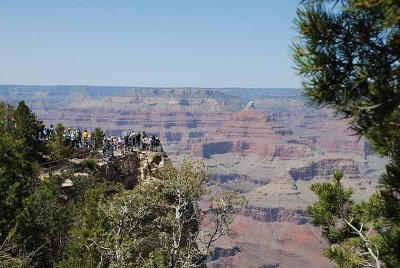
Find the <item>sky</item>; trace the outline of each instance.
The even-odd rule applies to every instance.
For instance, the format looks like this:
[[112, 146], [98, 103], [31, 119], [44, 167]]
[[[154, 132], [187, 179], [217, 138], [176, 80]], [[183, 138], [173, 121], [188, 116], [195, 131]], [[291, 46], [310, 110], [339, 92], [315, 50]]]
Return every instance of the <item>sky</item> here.
[[0, 84], [39, 85], [94, 85], [160, 87], [244, 87], [277, 88], [300, 87], [300, 80], [296, 75], [290, 47], [296, 36], [293, 22], [298, 1], [294, 0], [93, 0], [89, 1], [75, 0], [0, 0]]

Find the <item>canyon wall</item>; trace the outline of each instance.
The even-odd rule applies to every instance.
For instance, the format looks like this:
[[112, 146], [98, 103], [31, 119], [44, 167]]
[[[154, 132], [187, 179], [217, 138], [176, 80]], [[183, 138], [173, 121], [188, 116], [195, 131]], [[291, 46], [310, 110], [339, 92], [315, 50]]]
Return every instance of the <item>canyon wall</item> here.
[[[102, 87], [79, 86], [0, 86], [0, 99], [16, 105], [19, 100], [25, 100], [41, 120], [48, 125], [61, 122], [68, 128], [84, 128], [91, 131], [99, 126], [109, 134], [121, 135], [124, 131], [142, 131], [159, 136], [167, 153], [175, 165], [179, 165], [186, 156], [203, 161], [208, 168], [213, 182], [209, 189], [236, 189], [250, 201], [234, 221], [234, 229], [238, 236], [225, 238], [218, 246], [220, 253], [212, 263], [226, 267], [312, 267], [332, 267], [320, 253], [326, 245], [320, 236], [319, 230], [309, 224], [310, 220], [305, 211], [308, 205], [316, 200], [309, 188], [312, 183], [328, 181], [337, 169], [344, 171], [344, 184], [355, 189], [355, 199], [365, 198], [378, 189], [377, 179], [385, 163], [370, 150], [364, 151], [369, 147], [364, 140], [354, 136], [345, 120], [336, 118], [328, 109], [316, 109], [307, 106], [298, 89], [178, 88]], [[115, 170], [108, 164], [103, 163], [105, 177], [109, 171], [120, 173], [133, 172], [143, 179], [150, 176], [153, 169], [164, 162], [157, 157], [146, 163], [146, 168], [130, 170], [128, 165], [144, 161], [138, 153], [136, 158], [123, 160], [128, 163]]]

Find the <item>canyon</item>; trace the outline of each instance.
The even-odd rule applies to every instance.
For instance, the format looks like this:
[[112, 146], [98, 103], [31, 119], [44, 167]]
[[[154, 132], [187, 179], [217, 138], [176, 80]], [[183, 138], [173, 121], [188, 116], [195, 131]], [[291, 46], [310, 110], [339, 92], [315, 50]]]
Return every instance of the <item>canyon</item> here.
[[46, 125], [62, 122], [67, 128], [84, 128], [92, 131], [99, 126], [109, 134], [121, 135], [124, 131], [143, 131], [160, 137], [165, 152], [175, 165], [179, 165], [187, 157], [203, 161], [208, 169], [212, 180], [210, 191], [237, 190], [248, 199], [248, 203], [235, 218], [232, 225], [232, 234], [218, 241], [216, 254], [209, 267], [330, 267], [334, 266], [322, 256], [321, 250], [328, 245], [321, 237], [320, 230], [312, 225], [305, 209], [316, 199], [309, 188], [312, 183], [328, 181], [338, 168], [344, 172], [343, 184], [354, 189], [354, 200], [362, 200], [380, 188], [378, 180], [386, 161], [372, 152], [367, 142], [354, 134], [349, 126], [349, 122], [327, 109], [308, 106], [299, 89], [251, 89], [229, 88], [214, 89], [196, 88], [148, 88], [126, 87], [62, 86], [5, 86], [0, 86], [0, 100], [14, 104], [23, 99]]

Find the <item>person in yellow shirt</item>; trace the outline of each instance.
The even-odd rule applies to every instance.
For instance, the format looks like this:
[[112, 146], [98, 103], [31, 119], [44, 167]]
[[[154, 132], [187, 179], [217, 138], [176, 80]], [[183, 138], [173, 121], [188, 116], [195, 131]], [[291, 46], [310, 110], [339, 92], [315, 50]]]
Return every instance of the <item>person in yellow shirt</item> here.
[[83, 137], [83, 139], [84, 147], [88, 147], [88, 141], [89, 133], [85, 128], [85, 130], [82, 135]]

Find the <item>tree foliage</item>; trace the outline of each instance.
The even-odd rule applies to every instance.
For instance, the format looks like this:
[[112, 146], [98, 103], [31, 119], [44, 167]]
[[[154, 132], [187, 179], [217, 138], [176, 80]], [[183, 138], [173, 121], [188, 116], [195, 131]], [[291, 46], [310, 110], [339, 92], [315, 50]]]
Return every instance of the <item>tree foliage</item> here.
[[105, 132], [99, 127], [96, 127], [92, 134], [92, 139], [93, 145], [95, 149], [100, 148], [103, 143], [103, 140], [105, 136]]
[[43, 143], [39, 142], [38, 135], [39, 128], [36, 116], [31, 110], [25, 103], [24, 101], [20, 101], [16, 109], [14, 114], [15, 122], [15, 128], [12, 132], [14, 138], [24, 140], [24, 148], [23, 148], [26, 152], [26, 156], [32, 160], [39, 160], [41, 156], [40, 157], [40, 152], [44, 152], [44, 148]]
[[[380, 180], [384, 188], [367, 202], [357, 205], [358, 209], [352, 211], [361, 215], [355, 216], [364, 218], [361, 222], [371, 227], [379, 236], [376, 245], [381, 259], [387, 266], [396, 267], [400, 266], [400, 179], [400, 82], [400, 3], [395, 0], [348, 0], [334, 1], [311, 0], [303, 1], [297, 12], [296, 27], [301, 36], [293, 46], [295, 60], [299, 73], [302, 77], [305, 93], [311, 103], [334, 108], [336, 112], [352, 119], [352, 127], [357, 133], [366, 137], [378, 152], [391, 158], [391, 162], [386, 168], [386, 172]], [[350, 248], [362, 247], [363, 241], [356, 240], [360, 237], [360, 229], [356, 226], [350, 233], [344, 235], [347, 247], [340, 249], [336, 245], [330, 256], [341, 266], [346, 267], [345, 259], [350, 255], [356, 257]], [[340, 221], [333, 211], [318, 210], [314, 205], [311, 210], [316, 219], [321, 219], [328, 214], [332, 216], [331, 223]], [[317, 191], [327, 186], [318, 185], [313, 188], [321, 200], [327, 198]], [[342, 230], [335, 225], [330, 225], [334, 232]], [[335, 195], [345, 193], [333, 188]], [[316, 221], [316, 224], [324, 226], [325, 222]], [[354, 234], [358, 238], [354, 241]], [[374, 262], [378, 266], [380, 262]]]
[[60, 197], [60, 187], [55, 181], [50, 178], [47, 181], [40, 183], [33, 193], [25, 201], [23, 211], [18, 215], [14, 229], [13, 240], [14, 245], [20, 245], [13, 250], [18, 250], [19, 255], [26, 256], [34, 252], [30, 261], [30, 267], [53, 267], [54, 264], [61, 259], [68, 235], [68, 230], [71, 223], [71, 204], [64, 202]]
[[72, 154], [72, 150], [71, 146], [65, 139], [63, 135], [64, 135], [65, 127], [60, 123], [56, 126], [54, 135], [48, 143], [48, 144], [50, 155], [53, 159], [62, 159], [68, 157]]
[[201, 226], [206, 214], [199, 207], [199, 202], [206, 192], [205, 185], [207, 178], [203, 165], [195, 165], [190, 161], [186, 161], [180, 170], [170, 167], [160, 171], [159, 180], [151, 181], [139, 185], [132, 190], [114, 189], [112, 195], [107, 194], [108, 190], [98, 188], [88, 191], [80, 201], [79, 215], [72, 230], [72, 238], [67, 250], [66, 259], [60, 263], [60, 267], [79, 266], [91, 267], [95, 266], [106, 267], [196, 267], [208, 260], [211, 252], [213, 242], [227, 232], [231, 216], [237, 206], [243, 204], [243, 200], [233, 193], [229, 193], [214, 199], [207, 212], [209, 229], [205, 230]]
[[[36, 181], [37, 165], [31, 159], [29, 152], [26, 136], [16, 133], [17, 129], [15, 126], [15, 115], [16, 111], [9, 105], [2, 103], [0, 105], [0, 116], [1, 120], [0, 133], [0, 218], [0, 243], [4, 242], [10, 230], [15, 223], [15, 218], [22, 210], [24, 201], [32, 192]], [[22, 113], [18, 115], [18, 122], [24, 121]]]
[[312, 184], [311, 189], [318, 196], [318, 201], [308, 208], [308, 213], [312, 216], [314, 225], [322, 227], [323, 236], [328, 240], [331, 245], [328, 249], [324, 250], [324, 255], [335, 262], [341, 267], [361, 267], [367, 265], [379, 265], [378, 237], [375, 232], [377, 226], [370, 222], [368, 213], [363, 208], [366, 204], [357, 204], [351, 199], [352, 189], [345, 189], [341, 183], [341, 180], [343, 176], [342, 172], [337, 171], [334, 175], [332, 182], [320, 183]]

